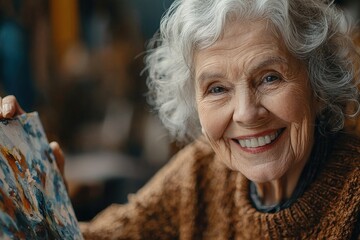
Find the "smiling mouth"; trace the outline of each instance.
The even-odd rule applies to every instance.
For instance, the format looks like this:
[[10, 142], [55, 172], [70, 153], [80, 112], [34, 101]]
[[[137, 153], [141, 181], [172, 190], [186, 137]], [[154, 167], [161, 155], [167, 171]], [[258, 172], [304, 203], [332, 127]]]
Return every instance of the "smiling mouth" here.
[[252, 137], [244, 139], [232, 139], [237, 143], [242, 147], [245, 148], [256, 148], [261, 147], [272, 144], [273, 143], [280, 137], [283, 132], [284, 132], [285, 128], [284, 128], [277, 130], [277, 131], [270, 134], [258, 137]]

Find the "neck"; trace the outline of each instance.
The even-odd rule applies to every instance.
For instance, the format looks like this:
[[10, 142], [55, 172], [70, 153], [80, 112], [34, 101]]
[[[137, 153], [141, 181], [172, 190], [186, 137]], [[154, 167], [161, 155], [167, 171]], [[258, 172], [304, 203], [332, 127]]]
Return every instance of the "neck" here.
[[283, 201], [290, 198], [294, 191], [299, 180], [302, 171], [307, 161], [303, 161], [296, 165], [284, 175], [280, 178], [268, 182], [260, 183], [255, 183], [255, 184], [259, 198], [262, 200], [262, 205], [269, 206], [281, 203]]
[[[304, 161], [300, 161], [291, 168], [281, 177], [268, 182], [260, 183], [253, 183], [256, 189], [257, 201], [260, 201], [262, 206], [268, 207], [284, 203], [286, 207], [290, 204], [294, 197], [297, 198], [299, 194], [302, 194], [306, 187], [313, 181], [316, 176], [321, 163], [323, 161], [327, 158], [336, 135], [327, 135], [327, 136], [317, 133], [315, 136], [315, 141], [313, 141], [318, 143], [304, 159]], [[302, 175], [305, 166], [310, 159], [311, 159], [307, 168], [306, 172]], [[304, 178], [304, 181], [300, 181], [300, 177]], [[301, 182], [299, 186], [297, 182]]]

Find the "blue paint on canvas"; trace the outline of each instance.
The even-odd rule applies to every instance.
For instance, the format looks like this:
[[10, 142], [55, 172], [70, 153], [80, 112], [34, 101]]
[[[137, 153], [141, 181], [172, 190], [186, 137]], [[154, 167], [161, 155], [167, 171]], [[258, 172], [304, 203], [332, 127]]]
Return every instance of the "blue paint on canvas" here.
[[55, 159], [47, 140], [37, 113], [25, 114], [13, 119], [0, 121], [0, 239], [83, 239], [79, 229], [77, 221], [61, 175], [57, 167]]

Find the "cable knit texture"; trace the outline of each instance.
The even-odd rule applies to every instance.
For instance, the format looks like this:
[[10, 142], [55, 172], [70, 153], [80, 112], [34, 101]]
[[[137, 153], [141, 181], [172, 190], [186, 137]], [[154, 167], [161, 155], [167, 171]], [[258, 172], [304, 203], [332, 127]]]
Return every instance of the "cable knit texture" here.
[[341, 134], [335, 143], [333, 151], [315, 180], [298, 200], [288, 208], [275, 213], [261, 213], [254, 208], [249, 199], [249, 181], [238, 172], [231, 171], [224, 166], [212, 150], [205, 140], [201, 139], [188, 146], [181, 151], [144, 187], [136, 194], [129, 197], [129, 203], [125, 205], [113, 205], [104, 210], [89, 223], [83, 223], [81, 226], [85, 239], [217, 239], [341, 239], [358, 239], [360, 208], [360, 140], [349, 135]]

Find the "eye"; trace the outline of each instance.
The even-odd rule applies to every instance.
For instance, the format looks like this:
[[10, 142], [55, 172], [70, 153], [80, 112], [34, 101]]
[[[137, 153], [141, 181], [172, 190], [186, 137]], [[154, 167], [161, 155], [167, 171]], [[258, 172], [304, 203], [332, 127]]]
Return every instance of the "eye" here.
[[220, 94], [226, 91], [227, 90], [223, 87], [219, 86], [214, 86], [216, 87], [211, 87], [208, 92], [211, 94]]
[[267, 75], [263, 78], [262, 82], [263, 80], [263, 83], [270, 83], [280, 80], [280, 77], [276, 75]]

